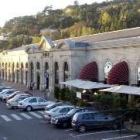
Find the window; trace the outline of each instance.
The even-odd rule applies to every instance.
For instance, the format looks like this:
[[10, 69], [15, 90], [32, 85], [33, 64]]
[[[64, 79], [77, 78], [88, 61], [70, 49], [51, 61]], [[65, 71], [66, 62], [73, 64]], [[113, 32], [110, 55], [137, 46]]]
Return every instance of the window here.
[[88, 114], [83, 114], [82, 119], [84, 120], [88, 120], [92, 118], [92, 116], [89, 112]]
[[64, 113], [68, 111], [68, 108], [64, 108], [60, 110], [60, 113]]
[[46, 102], [44, 99], [40, 98], [39, 97], [38, 102]]
[[30, 99], [29, 103], [36, 103], [37, 101], [37, 99], [35, 98], [31, 99]]

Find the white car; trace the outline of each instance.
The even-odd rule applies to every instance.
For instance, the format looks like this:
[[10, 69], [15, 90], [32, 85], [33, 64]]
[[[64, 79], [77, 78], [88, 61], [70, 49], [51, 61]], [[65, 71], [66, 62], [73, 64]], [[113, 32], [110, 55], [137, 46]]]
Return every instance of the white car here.
[[5, 100], [7, 96], [8, 96], [17, 90], [15, 89], [7, 89], [3, 90], [0, 94], [0, 98], [1, 100]]
[[21, 94], [18, 94], [12, 98], [7, 101], [6, 106], [9, 108], [18, 108], [18, 102], [24, 100], [26, 98], [31, 97], [31, 95], [23, 93], [19, 93]]
[[52, 109], [48, 111], [45, 111], [44, 118], [48, 121], [50, 121], [52, 117], [54, 117], [67, 114], [70, 110], [74, 108], [74, 106], [66, 105], [62, 105], [64, 106], [59, 106]]
[[28, 111], [30, 111], [34, 109], [45, 109], [45, 106], [49, 104], [49, 101], [45, 100], [44, 98], [38, 97], [29, 97], [23, 100], [18, 102], [18, 108], [20, 109], [24, 109]]

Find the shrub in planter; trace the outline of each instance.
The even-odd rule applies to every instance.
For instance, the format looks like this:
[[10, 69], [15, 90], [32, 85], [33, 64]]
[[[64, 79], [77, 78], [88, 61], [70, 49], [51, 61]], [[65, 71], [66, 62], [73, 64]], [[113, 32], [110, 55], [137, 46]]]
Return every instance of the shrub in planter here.
[[55, 99], [59, 100], [60, 96], [60, 88], [56, 86], [55, 85], [54, 91], [54, 95]]
[[76, 98], [76, 93], [75, 92], [71, 90], [70, 93], [70, 102], [73, 104], [75, 104]]
[[65, 101], [66, 101], [66, 93], [65, 95], [66, 89], [64, 88], [62, 89], [60, 89], [60, 100]]
[[77, 103], [77, 106], [84, 107], [86, 107], [88, 105], [87, 101], [81, 100], [79, 99]]
[[105, 94], [101, 96], [100, 97], [98, 102], [100, 103], [100, 108], [105, 108], [106, 107], [111, 108], [113, 105], [113, 95], [107, 94]]
[[102, 95], [93, 95], [95, 94], [91, 95], [91, 96], [90, 100], [93, 101], [97, 101], [98, 102], [101, 96]]
[[65, 99], [66, 101], [70, 101], [70, 92], [69, 88], [65, 88]]
[[127, 107], [127, 100], [125, 98], [116, 96], [114, 97], [113, 106], [115, 108], [119, 108], [123, 109]]

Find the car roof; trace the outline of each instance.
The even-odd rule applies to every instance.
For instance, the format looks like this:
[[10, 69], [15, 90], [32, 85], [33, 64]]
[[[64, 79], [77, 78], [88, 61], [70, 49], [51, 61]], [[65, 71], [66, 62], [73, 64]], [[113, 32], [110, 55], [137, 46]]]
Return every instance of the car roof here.
[[87, 114], [92, 114], [90, 113], [94, 114], [97, 114], [102, 112], [96, 111], [89, 111], [87, 112], [77, 112], [76, 114], [80, 115]]
[[64, 108], [69, 107], [73, 107], [75, 106], [68, 105], [64, 105], [62, 106], [58, 106], [58, 108]]

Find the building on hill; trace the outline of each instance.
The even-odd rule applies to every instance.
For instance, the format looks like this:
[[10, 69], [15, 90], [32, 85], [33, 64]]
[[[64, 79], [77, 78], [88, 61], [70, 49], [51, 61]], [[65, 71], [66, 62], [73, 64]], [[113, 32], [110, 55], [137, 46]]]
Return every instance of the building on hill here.
[[7, 33], [2, 33], [0, 36], [0, 40], [3, 41], [7, 41], [9, 37], [9, 35], [12, 33], [9, 33], [5, 34]]
[[40, 42], [37, 44], [32, 44], [14, 49], [1, 52], [0, 55], [0, 74], [2, 80], [13, 81], [13, 82], [26, 84], [28, 87], [31, 82], [35, 82], [35, 89], [41, 89], [39, 90], [49, 89], [53, 93], [49, 96], [53, 96], [54, 86], [64, 81], [70, 80], [77, 79], [77, 78], [86, 80], [102, 82], [110, 84], [117, 84], [140, 85], [140, 27], [136, 28], [126, 29], [112, 32], [98, 34], [79, 37], [69, 39], [65, 39], [53, 41], [48, 37], [42, 37]]

